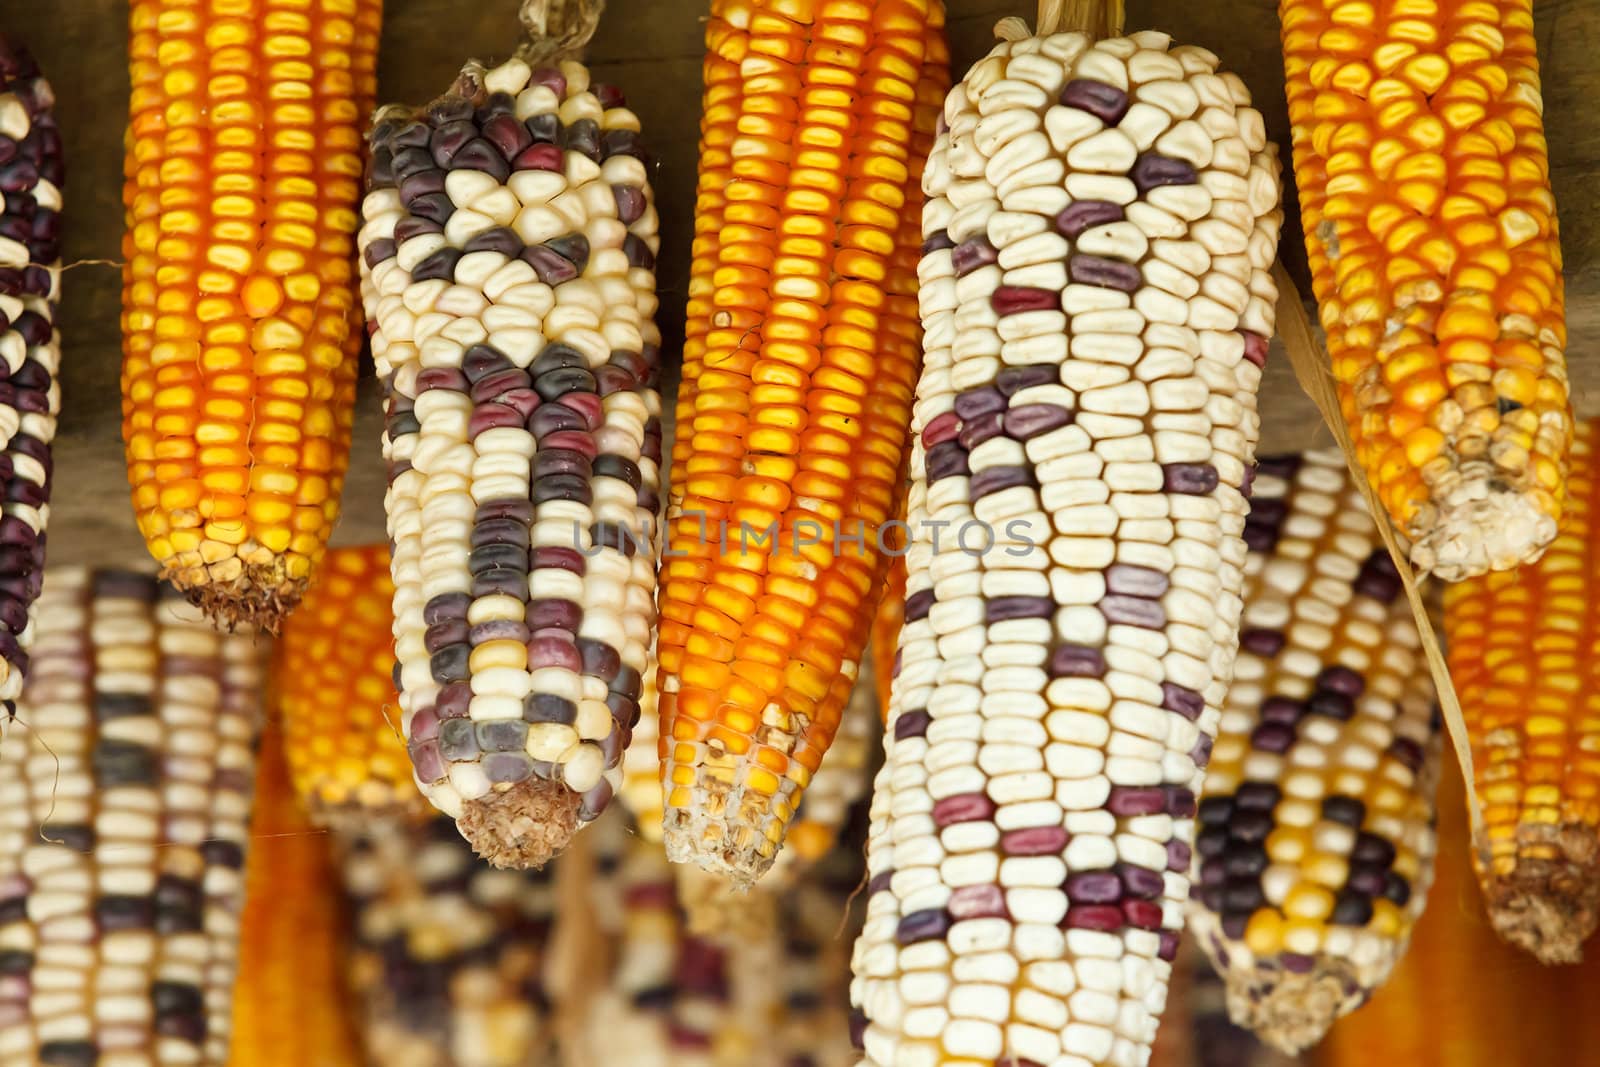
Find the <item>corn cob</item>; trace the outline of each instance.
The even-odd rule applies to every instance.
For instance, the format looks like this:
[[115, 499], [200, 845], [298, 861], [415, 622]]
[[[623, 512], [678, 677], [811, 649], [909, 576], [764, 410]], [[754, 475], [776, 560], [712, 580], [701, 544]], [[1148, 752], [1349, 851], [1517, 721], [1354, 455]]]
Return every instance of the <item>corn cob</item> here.
[[519, 1067], [550, 1062], [549, 1000], [544, 987], [544, 959], [554, 913], [554, 890], [544, 872], [498, 871], [478, 863], [447, 819], [437, 818], [418, 825], [391, 820], [376, 822], [369, 831], [354, 835], [337, 828], [342, 876], [354, 918], [351, 974], [363, 1043], [371, 1062], [388, 1067]]
[[1561, 256], [1549, 179], [1531, 6], [1526, 0], [1403, 0], [1379, 6], [1335, 0], [1280, 0], [1295, 174], [1313, 279], [1343, 411], [1358, 457], [1395, 525], [1409, 538], [1412, 565], [1450, 581], [1536, 559], [1556, 536], [1572, 422], [1566, 370]]
[[298, 611], [286, 620], [274, 651], [271, 681], [273, 704], [284, 735], [284, 746], [295, 790], [318, 823], [387, 814], [416, 815], [427, 809], [412, 777], [411, 764], [398, 725], [398, 699], [393, 682], [392, 583], [387, 546], [330, 549]]
[[869, 645], [875, 678], [875, 691], [881, 716], [887, 721], [893, 679], [898, 671], [898, 639], [904, 620], [906, 573], [904, 557], [900, 556], [890, 560], [884, 593], [874, 618]]
[[538, 67], [552, 42], [535, 40], [526, 55], [488, 71], [470, 63], [448, 95], [423, 111], [391, 107], [378, 116], [363, 233], [363, 287], [377, 364], [388, 398], [389, 528], [394, 548], [396, 650], [403, 722], [418, 780], [433, 805], [453, 817], [480, 855], [501, 866], [541, 865], [605, 807], [621, 777], [619, 762], [637, 718], [654, 612], [660, 444], [655, 280], [657, 224], [636, 118], [613, 87], [591, 86], [588, 69], [571, 59]]
[[783, 0], [713, 0], [708, 26], [696, 230], [668, 515], [669, 558], [663, 568], [659, 643], [667, 853], [751, 883], [770, 866], [804, 790], [828, 750], [858, 670], [885, 564], [878, 543], [902, 470], [920, 340], [914, 299], [921, 172], [949, 74], [941, 0], [817, 3]]
[[9, 713], [22, 690], [34, 628], [32, 606], [42, 583], [52, 462], [51, 451], [60, 404], [59, 385], [60, 342], [54, 326], [60, 276], [63, 169], [61, 142], [52, 111], [55, 96], [28, 51], [0, 34], [0, 235], [0, 487], [4, 500], [0, 507], [0, 702]]
[[227, 1067], [281, 1067], [300, 1064], [315, 1067], [362, 1067], [347, 1001], [344, 961], [346, 929], [328, 836], [316, 830], [298, 805], [285, 759], [283, 737], [275, 730], [266, 731], [258, 758], [252, 852], [246, 872], [246, 897], [240, 938], [239, 977], [233, 1001], [232, 1044]]
[[43, 584], [32, 676], [0, 748], [0, 1062], [21, 1067], [125, 1067], [185, 1064], [218, 1067], [226, 1062], [251, 791], [261, 665], [250, 638], [218, 635], [196, 613], [150, 577], [120, 572], [54, 569]]
[[808, 869], [784, 896], [782, 929], [785, 947], [783, 1025], [779, 1030], [774, 1067], [853, 1067], [857, 1058], [849, 1040], [848, 995], [850, 946], [860, 926], [862, 908], [853, 903], [864, 870], [859, 849], [837, 848]]
[[1239, 622], [1246, 474], [1258, 429], [1254, 398], [1274, 320], [1272, 265], [1280, 216], [1276, 160], [1244, 85], [1208, 52], [1151, 32], [1096, 42], [1080, 32], [1031, 36], [1019, 19], [996, 28], [1004, 40], [951, 92], [928, 172], [920, 298], [928, 345], [915, 411], [906, 610], [885, 755], [873, 796], [867, 925], [855, 949], [852, 997], [867, 1064], [1139, 1064], [1148, 1056], [1183, 915], [1196, 789], [1230, 675]]
[[1457, 687], [1473, 753], [1475, 799], [1484, 813], [1484, 833], [1476, 845], [1479, 873], [1494, 925], [1503, 937], [1547, 962], [1575, 962], [1600, 917], [1600, 646], [1600, 534], [1600, 482], [1594, 451], [1600, 442], [1600, 422], [1580, 422], [1573, 450], [1569, 501], [1562, 532], [1539, 563], [1446, 587], [1445, 620], [1450, 670]]
[[623, 805], [633, 817], [638, 833], [649, 842], [660, 844], [663, 838], [663, 808], [660, 755], [658, 749], [659, 730], [657, 686], [653, 643], [649, 663], [653, 666], [641, 675], [640, 715], [622, 760], [622, 779], [618, 794]]
[[348, 457], [360, 343], [354, 261], [364, 125], [373, 102], [381, 0], [134, 0], [130, 9], [132, 91], [125, 189], [122, 408], [126, 456], [139, 528], [166, 576], [219, 623], [258, 623], [272, 631], [297, 602], [335, 524]]
[[1246, 561], [1242, 643], [1199, 807], [1189, 920], [1196, 938], [1227, 982], [1231, 1016], [1270, 1044], [1292, 1054], [1319, 1041], [1336, 1018], [1364, 1004], [1402, 957], [1431, 883], [1440, 734], [1434, 691], [1409, 603], [1363, 497], [1337, 448], [1259, 461], [1244, 538], [1252, 551]]

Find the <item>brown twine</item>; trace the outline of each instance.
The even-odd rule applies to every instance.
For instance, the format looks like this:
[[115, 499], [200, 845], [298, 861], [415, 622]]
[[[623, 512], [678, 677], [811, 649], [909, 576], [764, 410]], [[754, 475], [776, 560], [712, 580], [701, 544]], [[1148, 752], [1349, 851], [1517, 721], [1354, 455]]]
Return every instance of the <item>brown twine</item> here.
[[1083, 32], [1095, 39], [1101, 39], [1122, 36], [1125, 19], [1125, 0], [1039, 0], [1036, 33], [1041, 36], [1070, 32]]
[[528, 34], [528, 40], [518, 49], [517, 56], [532, 67], [550, 66], [565, 60], [578, 60], [594, 34], [605, 6], [605, 0], [523, 0], [519, 16]]

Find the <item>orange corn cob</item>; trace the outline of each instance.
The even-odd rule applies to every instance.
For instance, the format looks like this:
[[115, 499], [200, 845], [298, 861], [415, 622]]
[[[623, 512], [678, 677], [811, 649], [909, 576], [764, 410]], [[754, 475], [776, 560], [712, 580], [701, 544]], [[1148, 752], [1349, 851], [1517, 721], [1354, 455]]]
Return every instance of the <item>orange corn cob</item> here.
[[427, 808], [416, 786], [398, 719], [398, 699], [392, 677], [394, 663], [391, 600], [394, 591], [386, 545], [331, 549], [298, 611], [287, 620], [275, 649], [271, 682], [292, 780], [299, 797], [320, 823], [344, 816], [365, 816], [387, 811], [418, 815]]
[[300, 808], [289, 779], [282, 736], [270, 729], [264, 736], [258, 759], [256, 811], [251, 828], [253, 843], [246, 875], [246, 902], [241, 922], [239, 975], [233, 1000], [233, 1038], [228, 1067], [279, 1067], [288, 1063], [320, 1067], [359, 1067], [362, 1063], [345, 997], [344, 927], [339, 888], [326, 834], [315, 829]]
[[668, 514], [670, 557], [663, 566], [659, 649], [668, 854], [750, 882], [770, 866], [802, 793], [832, 740], [857, 672], [885, 565], [875, 539], [890, 512], [908, 441], [911, 400], [920, 362], [916, 267], [920, 238], [921, 172], [949, 75], [939, 0], [713, 0], [708, 31], [696, 235]]
[[362, 130], [373, 103], [381, 0], [137, 0], [131, 5], [131, 117], [125, 173], [123, 432], [138, 524], [164, 575], [217, 621], [258, 623], [270, 630], [297, 603], [336, 520], [349, 447], [360, 337], [354, 258], [363, 159]]
[[1280, 0], [1296, 182], [1314, 281], [1343, 409], [1359, 458], [1395, 524], [1410, 539], [1412, 564], [1450, 581], [1536, 559], [1556, 535], [1572, 424], [1565, 361], [1562, 267], [1544, 133], [1530, 0], [1400, 0], [1378, 5], [1342, 0]]
[[1445, 623], [1451, 674], [1457, 687], [1473, 751], [1476, 796], [1486, 822], [1475, 852], [1492, 919], [1501, 936], [1548, 962], [1576, 962], [1580, 945], [1600, 921], [1600, 602], [1600, 532], [1593, 526], [1600, 513], [1600, 485], [1593, 451], [1600, 442], [1600, 422], [1580, 422], [1573, 450], [1569, 500], [1561, 534], [1538, 563], [1445, 587]]
[[897, 668], [899, 632], [904, 621], [907, 571], [904, 555], [891, 559], [885, 582], [885, 589], [872, 625], [870, 644], [874, 674], [874, 687], [880, 715], [886, 724], [892, 683]]

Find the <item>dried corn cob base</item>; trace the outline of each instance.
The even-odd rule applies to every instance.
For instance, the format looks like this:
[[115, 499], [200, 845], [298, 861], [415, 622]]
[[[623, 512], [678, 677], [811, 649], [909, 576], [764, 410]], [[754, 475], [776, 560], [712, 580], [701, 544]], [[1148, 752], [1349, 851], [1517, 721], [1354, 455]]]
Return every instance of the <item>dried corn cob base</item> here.
[[479, 854], [499, 866], [541, 865], [605, 808], [621, 775], [620, 760], [638, 716], [654, 614], [656, 551], [649, 527], [658, 510], [660, 437], [654, 273], [658, 229], [635, 117], [614, 88], [590, 85], [588, 70], [574, 61], [536, 71], [516, 58], [490, 71], [470, 64], [449, 94], [423, 112], [387, 108], [374, 129], [374, 161], [362, 235], [365, 296], [377, 365], [389, 399], [384, 447], [391, 471], [386, 507], [394, 553], [396, 656], [403, 722], [418, 782], [434, 805], [453, 817]]
[[428, 809], [413, 780], [411, 765], [400, 730], [398, 695], [393, 684], [392, 582], [386, 545], [329, 549], [299, 609], [285, 621], [273, 655], [270, 689], [295, 790], [317, 822], [325, 826], [337, 821], [420, 815]]
[[42, 584], [52, 462], [50, 448], [55, 434], [60, 403], [59, 385], [60, 341], [53, 325], [59, 293], [63, 170], [61, 141], [52, 112], [54, 95], [28, 51], [0, 34], [0, 339], [0, 605], [0, 704], [9, 711], [22, 690], [35, 623], [31, 608]]
[[386, 819], [355, 836], [336, 830], [344, 887], [351, 901], [354, 929], [350, 977], [359, 1008], [363, 1044], [372, 1060], [387, 1067], [516, 1067], [553, 1062], [543, 965], [555, 909], [554, 887], [544, 872], [495, 870], [478, 862], [447, 819], [437, 818], [418, 825]]
[[1413, 565], [1449, 581], [1535, 559], [1556, 536], [1572, 422], [1566, 370], [1561, 256], [1549, 174], [1530, 4], [1517, 0], [1362, 8], [1361, 26], [1350, 24], [1342, 0], [1286, 0], [1280, 5], [1295, 167], [1311, 268], [1343, 409], [1361, 461], [1395, 523], [1410, 539]]
[[949, 73], [941, 0], [898, 0], [894, 3], [799, 5], [773, 0], [714, 0], [708, 30], [695, 244], [668, 518], [673, 554], [664, 567], [660, 642], [666, 848], [676, 862], [695, 862], [744, 884], [760, 878], [774, 860], [804, 790], [825, 757], [858, 671], [884, 566], [876, 538], [896, 505], [907, 441], [907, 418], [920, 354], [914, 292], [921, 174]]
[[1493, 923], [1500, 936], [1548, 963], [1575, 963], [1600, 918], [1600, 810], [1595, 801], [1600, 771], [1600, 655], [1596, 649], [1600, 566], [1600, 478], [1594, 450], [1600, 443], [1600, 422], [1579, 422], [1573, 447], [1569, 502], [1560, 535], [1537, 564], [1448, 586], [1445, 592], [1445, 623], [1449, 660], [1473, 748], [1476, 793], [1486, 823], [1473, 852]]
[[250, 637], [218, 635], [195, 611], [151, 577], [119, 571], [50, 570], [41, 593], [32, 677], [0, 747], [0, 1062], [63, 1067], [224, 1063], [227, 1059], [233, 978], [236, 961], [263, 665]]
[[1232, 1019], [1290, 1055], [1319, 1041], [1336, 1019], [1362, 1005], [1385, 980], [1404, 952], [1432, 880], [1440, 734], [1434, 692], [1409, 602], [1342, 452], [1329, 450], [1259, 461], [1244, 537], [1248, 546], [1242, 639], [1199, 809], [1189, 927], [1226, 980]]
[[[1031, 37], [1017, 19], [1004, 21], [1001, 43], [948, 96], [942, 134], [928, 165], [921, 298], [928, 354], [916, 405], [907, 597], [886, 754], [873, 796], [867, 925], [855, 949], [852, 997], [867, 1064], [1139, 1065], [1149, 1054], [1183, 917], [1195, 795], [1237, 646], [1246, 478], [1258, 425], [1254, 398], [1273, 325], [1272, 267], [1279, 219], [1276, 162], [1243, 83], [1207, 52], [1150, 32], [1091, 44], [1082, 33]], [[996, 536], [985, 552], [933, 547], [931, 521], [984, 524]]]
[[361, 130], [373, 105], [381, 0], [342, 0], [309, 9], [305, 0], [263, 0], [248, 4], [211, 0], [138, 0], [130, 5], [132, 93], [125, 186], [123, 432], [137, 523], [163, 574], [222, 625], [260, 625], [272, 632], [297, 603], [335, 525], [348, 460], [360, 345], [354, 258], [363, 149]]

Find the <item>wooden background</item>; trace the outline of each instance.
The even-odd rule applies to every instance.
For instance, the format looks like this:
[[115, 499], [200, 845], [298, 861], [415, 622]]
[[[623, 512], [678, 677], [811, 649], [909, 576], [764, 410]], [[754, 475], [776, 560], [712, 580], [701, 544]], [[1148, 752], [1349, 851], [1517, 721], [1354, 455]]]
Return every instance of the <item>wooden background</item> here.
[[[84, 264], [68, 270], [63, 279], [63, 413], [57, 442], [50, 540], [51, 563], [139, 562], [144, 556], [128, 500], [121, 442], [118, 388], [120, 275], [114, 266]], [[68, 158], [66, 261], [120, 259], [122, 140], [127, 108], [126, 0], [0, 0], [0, 29], [28, 43], [55, 89]], [[656, 184], [663, 224], [661, 324], [670, 361], [681, 337], [695, 169], [704, 0], [611, 0], [589, 58], [597, 79], [617, 83], [628, 95], [660, 164]], [[1600, 412], [1600, 224], [1600, 71], [1592, 51], [1600, 38], [1600, 4], [1593, 0], [1535, 0], [1553, 178], [1560, 207], [1568, 287], [1571, 371], [1580, 412]], [[504, 59], [519, 43], [518, 0], [387, 0], [380, 64], [380, 101], [422, 103], [444, 91], [465, 58]], [[1157, 28], [1213, 50], [1247, 81], [1275, 139], [1286, 149], [1288, 136], [1274, 0], [1128, 0], [1128, 28]], [[353, 544], [384, 539], [379, 390], [367, 363], [338, 543]], [[1332, 440], [1292, 378], [1281, 350], [1274, 350], [1263, 398], [1263, 452], [1294, 450]], [[1028, 1], [949, 0], [949, 31], [957, 77], [992, 44], [992, 24], [1003, 15], [1035, 13]], [[1304, 255], [1296, 220], [1285, 225], [1285, 259], [1304, 284]]]

